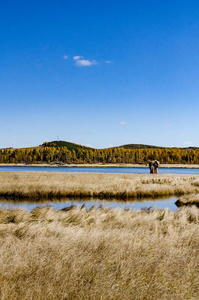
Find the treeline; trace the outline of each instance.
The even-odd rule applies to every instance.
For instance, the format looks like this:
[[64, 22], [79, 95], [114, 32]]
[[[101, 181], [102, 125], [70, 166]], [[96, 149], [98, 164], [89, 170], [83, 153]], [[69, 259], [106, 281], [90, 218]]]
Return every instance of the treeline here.
[[199, 149], [188, 149], [172, 148], [156, 149], [158, 148], [150, 149], [126, 149], [122, 148], [96, 149], [89, 149], [79, 148], [75, 150], [70, 150], [66, 147], [40, 147], [36, 148], [12, 149], [0, 149], [0, 163], [24, 163], [28, 164], [51, 163], [65, 163], [69, 164], [72, 163], [76, 164], [93, 163], [123, 163], [142, 164], [146, 164], [149, 160], [156, 159], [160, 161], [160, 163], [164, 164], [168, 163], [169, 164], [181, 163], [186, 164], [199, 164]]

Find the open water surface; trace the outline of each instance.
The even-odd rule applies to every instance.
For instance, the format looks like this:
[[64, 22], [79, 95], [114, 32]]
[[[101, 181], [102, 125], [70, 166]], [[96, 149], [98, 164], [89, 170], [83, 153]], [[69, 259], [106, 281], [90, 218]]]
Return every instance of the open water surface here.
[[[37, 166], [0, 166], [0, 172], [14, 171], [21, 172], [31, 171], [34, 172], [77, 172], [98, 173], [115, 173], [134, 174], [149, 174], [149, 168], [136, 168], [114, 167], [53, 167], [43, 166], [45, 167]], [[199, 175], [199, 169], [174, 168], [159, 168], [159, 174], [182, 174]]]
[[43, 207], [47, 206], [52, 207], [58, 210], [69, 207], [74, 206], [80, 207], [85, 206], [87, 210], [90, 210], [93, 206], [97, 208], [101, 207], [114, 209], [117, 208], [137, 210], [141, 209], [145, 210], [146, 209], [155, 209], [157, 208], [162, 209], [169, 208], [172, 212], [178, 209], [175, 203], [177, 199], [176, 197], [172, 197], [164, 199], [159, 198], [155, 199], [145, 199], [138, 201], [123, 201], [113, 200], [109, 201], [96, 199], [97, 200], [70, 200], [66, 199], [62, 201], [55, 200], [42, 202], [36, 202], [30, 201], [32, 202], [24, 201], [15, 201], [7, 199], [5, 200], [0, 200], [0, 208], [11, 209], [22, 209], [20, 208], [26, 209], [30, 211], [37, 207]]

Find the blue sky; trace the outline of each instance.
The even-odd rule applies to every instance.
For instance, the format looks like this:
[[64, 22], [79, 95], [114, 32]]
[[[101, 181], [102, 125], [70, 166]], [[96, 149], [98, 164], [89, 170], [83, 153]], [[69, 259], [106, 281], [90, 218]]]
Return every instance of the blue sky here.
[[100, 1], [28, 0], [1, 0], [0, 5], [0, 108], [1, 112], [0, 123], [1, 128], [0, 147], [15, 147], [34, 146], [44, 142], [59, 139], [101, 148], [131, 143], [138, 143], [165, 146], [199, 146], [199, 5], [198, 1], [169, 0], [165, 1], [146, 0]]

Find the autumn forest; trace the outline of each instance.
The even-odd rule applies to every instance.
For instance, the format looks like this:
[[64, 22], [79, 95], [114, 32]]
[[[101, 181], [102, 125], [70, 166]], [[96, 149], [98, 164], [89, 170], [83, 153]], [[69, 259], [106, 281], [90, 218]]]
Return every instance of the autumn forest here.
[[38, 147], [13, 149], [12, 148], [0, 149], [0, 163], [23, 163], [27, 164], [56, 163], [71, 164], [100, 163], [104, 164], [117, 163], [146, 164], [149, 160], [154, 159], [159, 160], [161, 164], [177, 164], [181, 163], [186, 164], [199, 164], [199, 149], [169, 148], [160, 148], [156, 147], [152, 148], [138, 148], [130, 149], [122, 147], [109, 148], [105, 149], [97, 149], [89, 148], [73, 144], [70, 144], [67, 148], [66, 146], [50, 145], [46, 143]]

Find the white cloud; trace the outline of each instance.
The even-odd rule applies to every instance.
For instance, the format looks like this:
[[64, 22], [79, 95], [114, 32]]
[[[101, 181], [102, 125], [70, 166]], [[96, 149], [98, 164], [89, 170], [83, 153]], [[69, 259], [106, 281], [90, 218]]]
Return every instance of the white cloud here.
[[91, 60], [93, 61], [86, 59], [81, 59], [76, 61], [76, 66], [80, 66], [78, 67], [85, 66], [89, 66], [96, 65], [97, 64], [96, 60]]
[[119, 124], [121, 125], [125, 125], [127, 123], [125, 121], [121, 121]]
[[83, 56], [73, 56], [73, 60], [79, 60], [83, 58]]
[[68, 59], [68, 57], [69, 56], [65, 55], [63, 57], [64, 60]]
[[112, 62], [110, 61], [105, 61], [106, 64], [110, 64]]
[[191, 142], [188, 141], [183, 143], [187, 146], [193, 146], [195, 145]]

